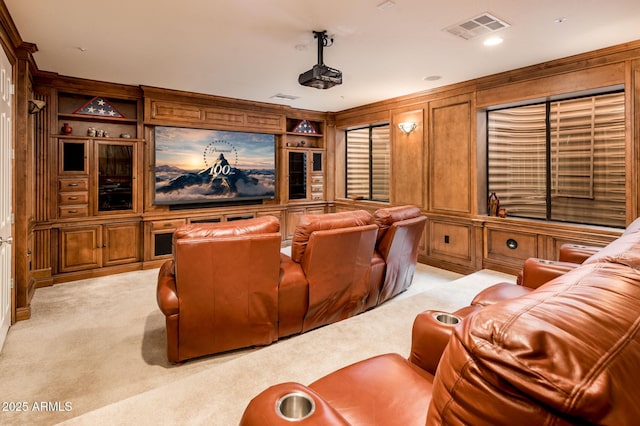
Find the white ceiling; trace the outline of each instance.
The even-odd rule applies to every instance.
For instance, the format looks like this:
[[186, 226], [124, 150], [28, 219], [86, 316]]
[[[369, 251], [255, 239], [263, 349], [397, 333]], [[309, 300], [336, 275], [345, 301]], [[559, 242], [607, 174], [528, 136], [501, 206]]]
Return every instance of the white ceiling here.
[[[444, 0], [394, 0], [394, 6], [381, 10], [378, 6], [386, 0], [133, 0], [4, 0], [24, 41], [35, 43], [39, 49], [34, 56], [39, 69], [64, 75], [134, 85], [146, 85], [251, 100], [289, 105], [293, 107], [323, 111], [339, 111], [353, 107], [630, 41], [640, 40], [640, 0]], [[317, 46], [312, 30], [326, 30], [334, 39], [334, 44], [324, 50], [324, 64], [343, 71], [343, 84], [326, 90], [299, 86], [297, 76], [317, 63]], [[490, 48], [483, 46], [483, 37], [465, 40], [442, 30], [486, 12], [509, 23], [510, 27], [495, 33], [505, 39], [502, 44]], [[297, 96], [295, 100], [285, 101], [271, 97], [277, 94]], [[442, 76], [437, 82], [424, 79], [431, 76]], [[558, 18], [567, 18], [561, 23], [553, 22]]]

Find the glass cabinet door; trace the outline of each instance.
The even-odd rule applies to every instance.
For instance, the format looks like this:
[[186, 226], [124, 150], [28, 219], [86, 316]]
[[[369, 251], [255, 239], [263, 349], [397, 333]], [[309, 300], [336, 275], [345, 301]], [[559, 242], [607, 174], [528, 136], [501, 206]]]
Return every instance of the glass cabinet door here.
[[306, 168], [306, 152], [289, 152], [288, 157], [289, 181], [288, 185], [289, 189], [289, 199], [306, 199], [307, 195]]
[[59, 147], [59, 169], [58, 171], [60, 175], [73, 174], [88, 174], [88, 148], [87, 141], [81, 140], [61, 140]]
[[124, 142], [113, 142], [109, 143], [101, 142], [97, 142], [97, 156], [96, 156], [98, 176], [98, 195], [97, 204], [98, 212], [132, 210], [134, 207], [134, 189], [133, 180], [134, 176], [135, 156], [134, 147], [132, 143]]

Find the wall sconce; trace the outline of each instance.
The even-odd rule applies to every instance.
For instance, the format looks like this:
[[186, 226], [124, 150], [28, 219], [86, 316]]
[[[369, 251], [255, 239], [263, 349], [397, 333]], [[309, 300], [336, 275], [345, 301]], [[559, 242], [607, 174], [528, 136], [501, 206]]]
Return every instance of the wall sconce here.
[[41, 100], [31, 99], [28, 102], [28, 110], [29, 114], [35, 114], [43, 110], [46, 105], [46, 102]]
[[398, 124], [399, 129], [404, 133], [408, 135], [412, 132], [417, 128], [417, 123], [413, 122], [403, 122]]

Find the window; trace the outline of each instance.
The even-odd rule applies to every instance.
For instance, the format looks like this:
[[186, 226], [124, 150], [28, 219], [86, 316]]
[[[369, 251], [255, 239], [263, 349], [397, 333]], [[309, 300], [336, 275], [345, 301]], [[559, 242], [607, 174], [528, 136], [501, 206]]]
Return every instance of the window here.
[[346, 147], [346, 196], [355, 199], [362, 199], [389, 202], [390, 130], [389, 124], [370, 126], [345, 131]]
[[509, 216], [620, 227], [625, 227], [625, 127], [624, 92], [604, 94], [489, 111], [487, 115], [488, 129], [488, 190], [497, 194], [500, 200], [500, 206], [506, 208]]

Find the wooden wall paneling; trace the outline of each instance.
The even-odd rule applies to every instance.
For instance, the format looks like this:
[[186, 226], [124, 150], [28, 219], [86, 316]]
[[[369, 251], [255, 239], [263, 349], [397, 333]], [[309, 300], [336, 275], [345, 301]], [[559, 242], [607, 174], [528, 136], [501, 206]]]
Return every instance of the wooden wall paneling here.
[[34, 189], [35, 205], [35, 215], [34, 219], [36, 222], [47, 221], [50, 217], [49, 213], [50, 201], [51, 163], [48, 158], [48, 144], [50, 131], [50, 123], [48, 111], [51, 107], [50, 89], [47, 94], [34, 94], [34, 97], [45, 102], [47, 106], [43, 111], [34, 115], [35, 145], [34, 159], [35, 183]]
[[43, 287], [53, 285], [52, 275], [51, 254], [51, 231], [48, 226], [43, 229], [34, 229], [33, 238], [31, 260], [31, 273], [36, 287]]
[[337, 182], [336, 178], [338, 175], [337, 171], [338, 163], [338, 156], [336, 154], [336, 130], [333, 116], [327, 118], [325, 125], [324, 139], [325, 147], [325, 166], [324, 170], [325, 182], [325, 199], [328, 203], [334, 201], [336, 197], [336, 186]]
[[169, 206], [163, 205], [154, 205], [155, 183], [155, 145], [154, 132], [152, 127], [146, 127], [145, 131], [144, 160], [144, 166], [140, 168], [142, 180], [144, 182], [139, 182], [143, 187], [142, 195], [143, 199], [143, 211], [148, 213], [157, 212], [165, 212], [169, 211]]
[[426, 239], [425, 255], [420, 260], [434, 266], [463, 273], [469, 273], [476, 270], [477, 245], [476, 240], [477, 225], [475, 221], [464, 218], [439, 215], [428, 215], [425, 233]]
[[[13, 267], [11, 275], [14, 281], [12, 292], [13, 303], [12, 310], [12, 321], [30, 317], [30, 303], [33, 293], [34, 285], [29, 268], [28, 243], [32, 234], [35, 201], [33, 189], [34, 179], [33, 160], [35, 149], [34, 126], [35, 122], [28, 112], [28, 102], [34, 95], [32, 74], [33, 64], [33, 55], [37, 50], [34, 44], [23, 43], [14, 50], [14, 46], [5, 46], [4, 51], [12, 65], [12, 72], [11, 81], [14, 87], [12, 118], [13, 126], [13, 149], [14, 155], [12, 171], [13, 210], [14, 218], [12, 233], [12, 253]], [[3, 26], [0, 34], [4, 34], [7, 28]]]
[[[424, 119], [424, 108], [410, 111], [392, 113], [391, 128], [391, 180], [390, 197], [391, 203], [395, 205], [412, 204], [424, 209], [425, 205], [425, 192], [424, 188], [425, 172], [425, 151], [424, 136], [425, 132]], [[411, 122], [417, 125], [414, 131], [407, 135], [399, 129], [398, 123]]]
[[429, 113], [428, 164], [428, 190], [429, 210], [461, 214], [472, 214], [472, 193], [475, 186], [475, 146], [472, 147], [471, 129], [472, 121], [472, 104], [470, 95], [465, 95], [429, 103]]
[[446, 222], [434, 220], [430, 220], [429, 235], [430, 236], [429, 255], [439, 257], [446, 261], [452, 258], [456, 258], [467, 263], [471, 260], [471, 225], [453, 224]]
[[538, 99], [542, 100], [550, 96], [580, 92], [587, 90], [617, 85], [625, 83], [625, 62], [611, 64], [573, 71], [569, 73], [556, 74], [523, 81], [518, 81], [484, 89], [477, 91], [476, 97], [477, 107], [487, 107]]
[[628, 224], [640, 215], [640, 196], [638, 193], [640, 190], [640, 58], [631, 62], [631, 69], [629, 73], [626, 95], [626, 118], [625, 120], [628, 125], [626, 129], [627, 137], [626, 173], [627, 193], [627, 199], [628, 199], [626, 216]]
[[517, 273], [522, 267], [525, 260], [531, 257], [543, 257], [539, 250], [538, 237], [535, 232], [524, 232], [498, 225], [490, 224], [484, 227], [484, 266], [490, 268], [500, 270], [511, 273]]
[[178, 125], [190, 127], [206, 128], [277, 133], [284, 133], [286, 126], [286, 107], [275, 105], [194, 93], [153, 88], [142, 86], [145, 101], [144, 116], [144, 123], [150, 125]]

